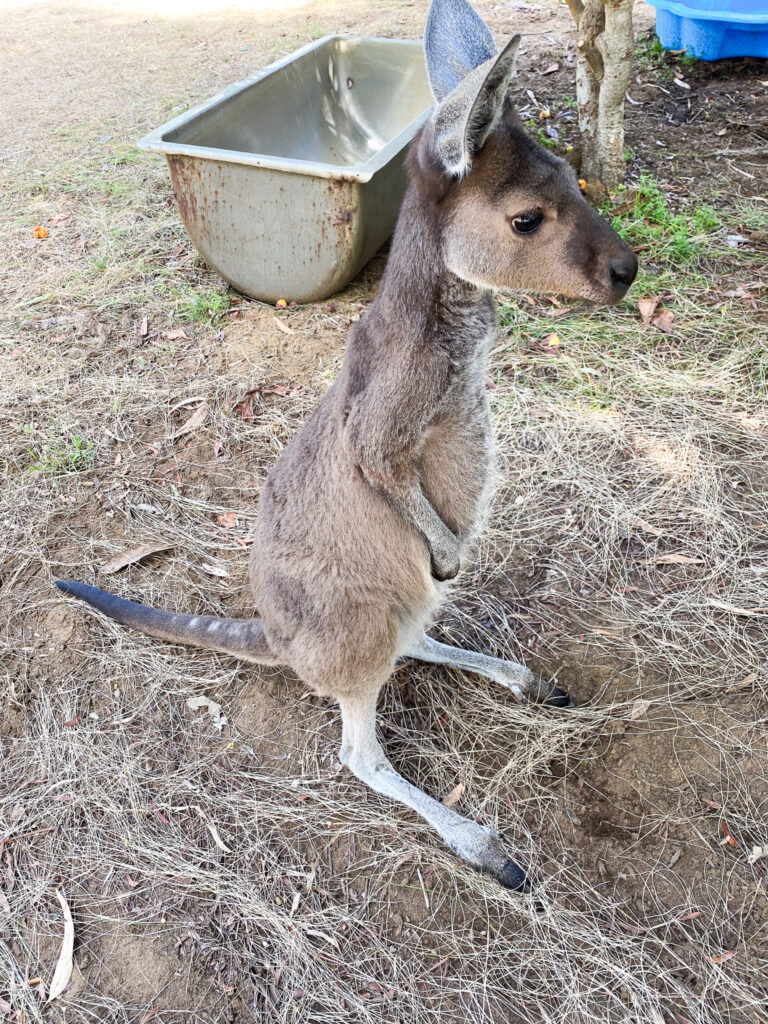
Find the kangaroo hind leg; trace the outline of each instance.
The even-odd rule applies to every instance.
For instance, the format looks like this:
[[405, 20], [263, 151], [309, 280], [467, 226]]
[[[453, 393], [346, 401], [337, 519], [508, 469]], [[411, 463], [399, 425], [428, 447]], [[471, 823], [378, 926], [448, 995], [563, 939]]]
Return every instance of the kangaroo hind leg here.
[[438, 832], [451, 850], [477, 870], [491, 874], [508, 889], [527, 892], [529, 887], [524, 870], [507, 856], [497, 834], [490, 829], [458, 814], [410, 783], [394, 769], [377, 740], [375, 730], [376, 690], [364, 695], [339, 699], [342, 715], [342, 740], [340, 759], [356, 777], [380, 794], [404, 804], [421, 816]]
[[441, 643], [424, 634], [405, 651], [405, 656], [432, 663], [446, 665], [466, 671], [478, 673], [512, 691], [519, 700], [531, 699], [559, 707], [573, 706], [574, 702], [567, 692], [558, 687], [539, 681], [529, 669], [519, 663], [505, 660]]

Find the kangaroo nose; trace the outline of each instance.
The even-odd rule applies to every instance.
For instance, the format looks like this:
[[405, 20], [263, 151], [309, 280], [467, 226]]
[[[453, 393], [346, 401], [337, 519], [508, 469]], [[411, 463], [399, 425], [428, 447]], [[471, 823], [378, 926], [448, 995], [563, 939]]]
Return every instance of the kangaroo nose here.
[[608, 273], [611, 285], [617, 292], [625, 293], [631, 285], [636, 276], [638, 268], [638, 262], [636, 257], [633, 253], [630, 253], [620, 258], [612, 260], [609, 264]]

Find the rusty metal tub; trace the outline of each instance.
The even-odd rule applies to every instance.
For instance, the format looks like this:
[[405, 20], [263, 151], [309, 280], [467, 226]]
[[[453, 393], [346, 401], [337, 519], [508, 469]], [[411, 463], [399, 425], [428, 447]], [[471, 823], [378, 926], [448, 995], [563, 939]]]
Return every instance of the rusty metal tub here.
[[421, 43], [360, 37], [328, 36], [279, 61], [152, 132], [138, 143], [143, 150], [165, 154], [181, 216], [191, 239], [208, 264], [239, 291], [270, 303], [280, 298], [304, 302], [326, 298], [345, 286], [392, 233], [405, 186], [404, 151], [426, 118], [432, 103]]

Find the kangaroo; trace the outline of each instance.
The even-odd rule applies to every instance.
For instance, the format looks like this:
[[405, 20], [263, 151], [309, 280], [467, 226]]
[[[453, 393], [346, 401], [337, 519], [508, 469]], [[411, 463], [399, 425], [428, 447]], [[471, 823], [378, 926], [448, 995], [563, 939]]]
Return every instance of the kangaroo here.
[[342, 716], [341, 760], [357, 778], [380, 794], [406, 805], [432, 825], [455, 855], [513, 890], [530, 890], [525, 869], [507, 854], [500, 834], [455, 812], [413, 785], [394, 769], [376, 737], [376, 699], [399, 658], [418, 659], [485, 675], [518, 697], [566, 707], [571, 701], [563, 690], [538, 680], [524, 665], [441, 644], [426, 634], [488, 506], [494, 471], [493, 439], [485, 386], [486, 363], [495, 332], [494, 290], [544, 291], [608, 304], [621, 301], [638, 272], [636, 256], [583, 199], [571, 167], [526, 135], [507, 92], [520, 36], [497, 52], [490, 30], [465, 0], [432, 0], [425, 32], [426, 64], [436, 106], [409, 153], [410, 177], [380, 288], [368, 311], [350, 330], [346, 355], [337, 379], [269, 472], [263, 487], [249, 570], [257, 617], [241, 620], [169, 613], [133, 603], [80, 583], [60, 581], [55, 585], [123, 624], [155, 638], [225, 652], [252, 664], [289, 666], [314, 693], [336, 699]]

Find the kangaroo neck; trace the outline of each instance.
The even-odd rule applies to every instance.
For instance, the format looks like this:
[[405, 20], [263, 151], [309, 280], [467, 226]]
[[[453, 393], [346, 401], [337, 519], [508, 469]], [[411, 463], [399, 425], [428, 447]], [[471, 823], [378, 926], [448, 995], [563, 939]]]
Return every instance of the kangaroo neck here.
[[397, 322], [401, 333], [404, 328], [417, 334], [420, 340], [435, 343], [460, 355], [487, 338], [495, 324], [495, 304], [491, 292], [462, 279], [447, 268], [443, 254], [441, 221], [435, 209], [421, 198], [416, 187], [412, 185], [407, 190], [393, 238], [390, 254], [379, 292], [369, 312], [377, 318]]

